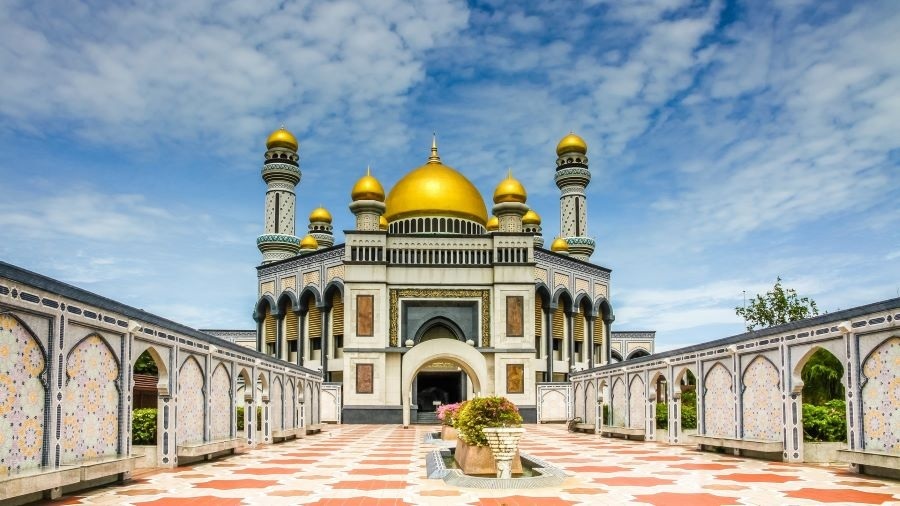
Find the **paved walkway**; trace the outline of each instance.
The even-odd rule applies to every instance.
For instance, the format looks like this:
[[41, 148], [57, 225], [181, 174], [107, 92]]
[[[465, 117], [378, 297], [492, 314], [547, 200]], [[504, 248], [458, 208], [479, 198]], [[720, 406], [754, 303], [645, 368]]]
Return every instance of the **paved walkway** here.
[[435, 448], [423, 442], [423, 435], [435, 427], [402, 428], [395, 426], [351, 425], [326, 427], [328, 432], [296, 441], [269, 446], [224, 459], [163, 472], [145, 472], [126, 485], [103, 488], [66, 497], [51, 504], [158, 505], [263, 505], [268, 506], [302, 504], [327, 505], [518, 505], [633, 504], [711, 506], [727, 505], [900, 504], [900, 482], [863, 477], [845, 472], [844, 467], [812, 467], [738, 458], [659, 444], [611, 440], [583, 434], [568, 434], [561, 425], [528, 426], [522, 449], [562, 467], [572, 474], [561, 487], [529, 490], [490, 490], [456, 489], [425, 477], [425, 454]]

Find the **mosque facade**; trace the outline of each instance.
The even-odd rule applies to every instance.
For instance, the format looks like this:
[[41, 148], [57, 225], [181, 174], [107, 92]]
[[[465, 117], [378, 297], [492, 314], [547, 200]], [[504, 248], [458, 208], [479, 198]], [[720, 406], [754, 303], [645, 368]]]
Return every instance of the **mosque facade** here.
[[255, 347], [261, 352], [297, 365], [322, 370], [325, 382], [340, 385], [341, 422], [417, 423], [432, 420], [436, 406], [482, 395], [504, 395], [519, 405], [526, 421], [536, 421], [537, 384], [569, 381], [569, 375], [610, 361], [653, 352], [653, 333], [620, 334], [616, 340], [609, 329], [615, 317], [609, 298], [611, 269], [590, 262], [596, 243], [589, 233], [586, 189], [591, 179], [586, 142], [573, 132], [561, 139], [556, 150], [555, 182], [560, 191], [560, 235], [545, 249], [541, 218], [527, 205], [527, 191], [511, 172], [496, 186], [490, 216], [482, 194], [462, 173], [443, 163], [435, 141], [425, 163], [407, 173], [387, 193], [370, 170], [352, 186], [349, 209], [355, 216], [355, 229], [344, 231], [345, 243], [335, 245], [331, 213], [321, 206], [310, 213], [307, 233], [301, 238], [295, 223], [298, 187], [301, 180], [297, 139], [283, 127], [270, 135], [261, 174], [266, 184], [264, 233], [256, 240], [263, 259], [258, 269], [258, 299], [253, 313], [257, 326]]

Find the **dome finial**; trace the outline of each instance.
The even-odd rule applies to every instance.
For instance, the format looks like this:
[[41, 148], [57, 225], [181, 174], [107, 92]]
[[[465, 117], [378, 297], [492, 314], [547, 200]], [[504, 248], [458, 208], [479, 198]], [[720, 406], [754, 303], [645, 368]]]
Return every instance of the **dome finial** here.
[[433, 140], [431, 150], [431, 154], [428, 159], [428, 163], [433, 164], [437, 164], [442, 162], [439, 156], [436, 141], [436, 134], [437, 133], [433, 132]]

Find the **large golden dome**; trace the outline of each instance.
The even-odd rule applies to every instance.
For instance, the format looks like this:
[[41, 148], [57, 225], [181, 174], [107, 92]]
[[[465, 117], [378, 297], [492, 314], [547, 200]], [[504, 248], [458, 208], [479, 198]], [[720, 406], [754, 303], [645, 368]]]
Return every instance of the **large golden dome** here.
[[266, 142], [267, 149], [278, 147], [289, 149], [293, 151], [297, 151], [299, 146], [296, 137], [282, 126], [281, 128], [272, 132], [269, 136]]
[[484, 225], [487, 221], [487, 211], [483, 198], [475, 186], [464, 176], [452, 168], [443, 164], [437, 154], [437, 147], [433, 143], [431, 156], [426, 164], [411, 171], [398, 181], [390, 191], [385, 201], [386, 206], [385, 217], [390, 222], [400, 219], [415, 216], [451, 216], [463, 218]]
[[328, 210], [320, 206], [312, 211], [309, 216], [310, 223], [317, 222], [332, 223], [332, 216]]
[[383, 187], [377, 179], [371, 175], [371, 171], [367, 167], [367, 174], [357, 181], [351, 191], [351, 197], [353, 201], [370, 200], [381, 202], [385, 202], [385, 195]]
[[513, 178], [510, 170], [507, 176], [496, 188], [493, 197], [493, 201], [495, 204], [511, 202], [524, 203], [527, 198], [527, 193], [523, 185], [517, 180]]
[[576, 152], [582, 154], [586, 154], [587, 150], [587, 145], [583, 138], [571, 132], [561, 139], [557, 146], [556, 151], [557, 155], [560, 156], [564, 153], [569, 152]]

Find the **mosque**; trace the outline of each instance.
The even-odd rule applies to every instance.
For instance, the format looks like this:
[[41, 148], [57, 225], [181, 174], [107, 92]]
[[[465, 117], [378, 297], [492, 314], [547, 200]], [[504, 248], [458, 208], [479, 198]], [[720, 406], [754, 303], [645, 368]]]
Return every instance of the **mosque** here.
[[308, 232], [301, 238], [296, 227], [297, 187], [301, 180], [297, 138], [283, 127], [269, 135], [261, 175], [266, 184], [264, 233], [256, 240], [263, 259], [258, 269], [258, 298], [253, 314], [257, 328], [248, 344], [264, 354], [323, 372], [325, 384], [340, 384], [339, 419], [344, 423], [411, 423], [432, 421], [436, 406], [482, 395], [504, 395], [518, 404], [527, 423], [537, 421], [537, 384], [569, 381], [569, 374], [604, 364], [653, 353], [654, 332], [611, 333], [614, 313], [609, 299], [611, 270], [590, 261], [596, 242], [589, 235], [586, 188], [591, 181], [586, 142], [573, 132], [562, 138], [556, 148], [555, 182], [560, 191], [560, 234], [545, 250], [541, 217], [528, 206], [526, 189], [510, 172], [496, 186], [490, 215], [478, 188], [460, 172], [443, 163], [435, 140], [424, 164], [408, 172], [388, 192], [369, 170], [351, 188], [349, 209], [355, 216], [355, 229], [344, 231], [345, 243], [334, 245], [332, 214], [322, 206], [309, 213]]

